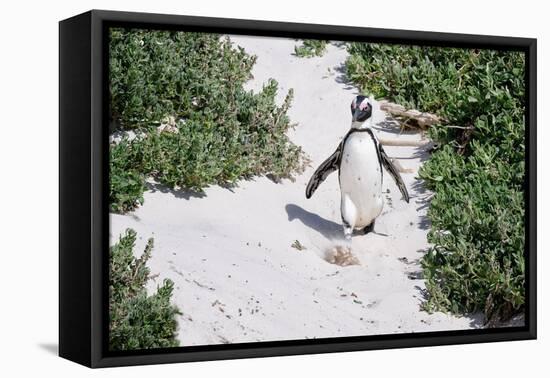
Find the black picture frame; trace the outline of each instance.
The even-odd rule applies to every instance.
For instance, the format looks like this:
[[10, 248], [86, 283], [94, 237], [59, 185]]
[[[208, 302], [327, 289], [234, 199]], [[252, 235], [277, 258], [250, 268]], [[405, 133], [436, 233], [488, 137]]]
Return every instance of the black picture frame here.
[[[488, 342], [536, 339], [536, 84], [537, 39], [380, 29], [325, 25], [290, 23], [92, 10], [59, 23], [59, 205], [59, 356], [90, 367], [103, 367], [287, 355]], [[109, 235], [108, 192], [108, 102], [107, 28], [113, 26], [167, 29], [264, 36], [427, 45], [517, 50], [526, 52], [526, 123], [526, 235], [526, 303], [525, 326], [520, 327], [320, 339], [185, 347], [110, 353], [107, 348], [108, 290], [107, 284]]]

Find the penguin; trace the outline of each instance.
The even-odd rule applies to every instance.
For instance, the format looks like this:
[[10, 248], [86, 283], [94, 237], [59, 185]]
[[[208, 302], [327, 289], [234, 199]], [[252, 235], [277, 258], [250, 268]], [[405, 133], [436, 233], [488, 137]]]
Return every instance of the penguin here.
[[372, 129], [373, 100], [362, 95], [355, 97], [351, 104], [352, 121], [350, 129], [344, 137], [333, 154], [324, 161], [317, 169], [309, 181], [306, 190], [306, 198], [310, 198], [322, 182], [333, 172], [338, 170], [341, 195], [340, 207], [345, 239], [350, 242], [353, 230], [359, 230], [364, 234], [373, 231], [376, 218], [381, 214], [384, 203], [382, 194], [383, 174], [383, 168], [391, 175], [406, 202], [409, 203], [409, 194], [400, 174], [384, 150]]

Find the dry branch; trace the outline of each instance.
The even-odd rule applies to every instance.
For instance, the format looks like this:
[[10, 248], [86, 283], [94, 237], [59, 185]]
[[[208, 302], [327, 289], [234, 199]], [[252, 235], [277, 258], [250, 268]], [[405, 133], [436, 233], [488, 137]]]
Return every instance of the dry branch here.
[[429, 146], [432, 142], [428, 140], [411, 140], [395, 139], [379, 138], [379, 143], [383, 145], [384, 146], [396, 146], [419, 147], [424, 147]]
[[399, 160], [396, 160], [396, 158], [391, 158], [391, 160], [394, 165], [400, 173], [414, 173], [415, 171], [415, 170], [411, 168], [407, 168], [403, 167]]
[[440, 124], [445, 122], [445, 119], [434, 114], [423, 112], [413, 109], [407, 109], [401, 105], [385, 101], [380, 101], [380, 109], [399, 119], [405, 126], [411, 126], [410, 120], [414, 121], [417, 126], [424, 129], [435, 124]]
[[[460, 146], [458, 150], [459, 154], [463, 154], [473, 134], [474, 125], [461, 126], [444, 124], [449, 121], [444, 118], [431, 113], [423, 112], [413, 109], [406, 109], [404, 106], [384, 100], [380, 102], [380, 109], [386, 112], [395, 118], [401, 125], [401, 127], [418, 127], [422, 129], [438, 124], [444, 125], [444, 127], [462, 130], [458, 139]], [[396, 146], [406, 146], [423, 147], [427, 146], [432, 142], [414, 141], [403, 141], [392, 139], [380, 140], [381, 145]]]

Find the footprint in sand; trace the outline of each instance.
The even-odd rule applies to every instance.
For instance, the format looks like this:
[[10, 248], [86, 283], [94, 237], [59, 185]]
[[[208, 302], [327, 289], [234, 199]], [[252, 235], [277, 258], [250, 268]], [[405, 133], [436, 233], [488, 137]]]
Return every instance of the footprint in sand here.
[[341, 266], [360, 265], [360, 263], [356, 256], [353, 254], [350, 247], [338, 246], [334, 246], [326, 252], [325, 259], [329, 263]]

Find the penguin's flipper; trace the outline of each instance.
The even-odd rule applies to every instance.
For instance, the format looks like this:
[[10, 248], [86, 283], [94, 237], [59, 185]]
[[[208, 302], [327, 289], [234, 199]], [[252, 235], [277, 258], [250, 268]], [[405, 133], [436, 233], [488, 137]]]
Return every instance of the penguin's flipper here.
[[404, 200], [409, 204], [409, 194], [400, 174], [395, 166], [391, 160], [385, 152], [381, 144], [379, 144], [379, 149], [381, 162], [384, 167], [390, 175], [391, 175], [403, 196]]
[[306, 198], [310, 198], [316, 190], [321, 183], [333, 172], [339, 169], [340, 162], [341, 158], [343, 144], [341, 143], [333, 154], [328, 158], [319, 166], [310, 179], [306, 188]]

